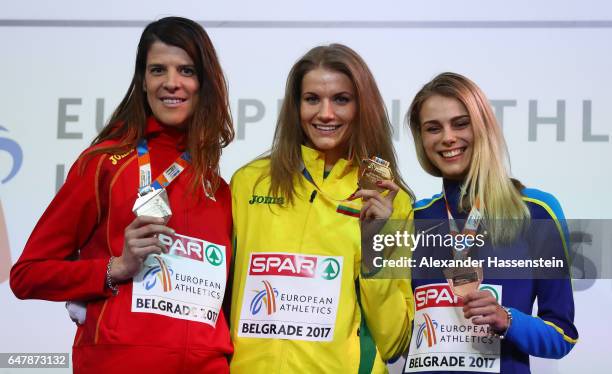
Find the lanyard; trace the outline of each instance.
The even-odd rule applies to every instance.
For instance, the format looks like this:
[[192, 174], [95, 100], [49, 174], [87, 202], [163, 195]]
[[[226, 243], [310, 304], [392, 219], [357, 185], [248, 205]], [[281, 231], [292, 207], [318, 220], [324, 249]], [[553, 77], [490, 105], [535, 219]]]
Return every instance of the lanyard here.
[[[479, 226], [482, 219], [482, 216], [479, 210], [480, 208], [480, 198], [477, 196], [468, 216], [461, 234], [465, 237], [465, 235], [476, 235]], [[456, 222], [451, 212], [445, 192], [444, 197], [445, 205], [449, 222], [450, 234], [456, 238], [460, 233]], [[456, 259], [462, 259], [466, 257], [473, 244], [471, 245], [465, 245], [460, 249], [455, 245], [453, 245], [453, 257]]]
[[154, 180], [152, 182], [152, 177], [150, 157], [147, 142], [145, 139], [141, 139], [137, 144], [137, 148], [140, 180], [139, 185], [139, 195], [143, 195], [154, 190], [161, 189], [166, 187], [183, 172], [186, 167], [189, 166], [191, 160], [188, 152], [184, 152], [162, 173]]
[[[348, 205], [352, 205], [356, 207], [358, 207], [356, 203], [349, 200], [347, 199], [349, 198], [343, 199], [337, 199], [332, 197], [325, 193], [322, 189], [318, 187], [314, 180], [312, 176], [306, 168], [304, 165], [302, 169], [302, 174], [307, 181], [313, 185], [318, 192], [328, 200], [332, 202], [339, 202]], [[353, 194], [357, 192], [357, 188]], [[355, 209], [361, 209], [359, 208], [361, 207], [357, 208]]]

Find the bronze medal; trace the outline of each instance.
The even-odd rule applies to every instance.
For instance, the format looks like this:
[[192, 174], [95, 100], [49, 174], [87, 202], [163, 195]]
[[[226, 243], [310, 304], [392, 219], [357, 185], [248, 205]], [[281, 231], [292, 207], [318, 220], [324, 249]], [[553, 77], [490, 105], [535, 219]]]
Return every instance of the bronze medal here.
[[386, 180], [393, 180], [393, 174], [390, 167], [389, 168], [390, 163], [378, 157], [374, 156], [370, 159], [366, 159], [362, 160], [362, 163], [360, 175], [358, 183], [360, 189], [377, 190], [375, 191], [381, 192], [386, 190], [377, 186], [375, 182]]
[[444, 269], [443, 272], [454, 295], [455, 295], [461, 298], [474, 291], [478, 290], [483, 279], [483, 269], [480, 267], [451, 267]]

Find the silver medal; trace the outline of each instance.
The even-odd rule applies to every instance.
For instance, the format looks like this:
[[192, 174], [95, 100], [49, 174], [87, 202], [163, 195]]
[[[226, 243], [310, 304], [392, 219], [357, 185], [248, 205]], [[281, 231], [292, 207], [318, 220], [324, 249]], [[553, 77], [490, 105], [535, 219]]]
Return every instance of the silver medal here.
[[172, 211], [171, 211], [168, 197], [165, 189], [157, 189], [150, 192], [137, 198], [132, 210], [136, 216], [149, 216], [153, 217], [164, 218], [166, 224], [172, 215]]

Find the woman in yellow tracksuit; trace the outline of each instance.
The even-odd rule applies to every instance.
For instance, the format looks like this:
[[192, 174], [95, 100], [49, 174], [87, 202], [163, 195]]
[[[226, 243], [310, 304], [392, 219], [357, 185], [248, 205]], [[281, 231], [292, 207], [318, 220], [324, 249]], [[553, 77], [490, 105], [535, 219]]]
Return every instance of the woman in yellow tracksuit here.
[[[248, 164], [237, 171], [231, 181], [235, 243], [235, 256], [231, 322], [231, 335], [235, 345], [231, 366], [232, 373], [349, 373], [386, 372], [384, 361], [402, 354], [409, 342], [413, 303], [409, 279], [364, 279], [360, 278], [361, 256], [360, 221], [371, 218], [387, 218], [406, 219], [411, 215], [411, 196], [399, 175], [391, 138], [391, 128], [382, 99], [372, 75], [361, 57], [347, 46], [333, 44], [314, 48], [295, 63], [288, 77], [285, 95], [270, 154]], [[357, 191], [359, 160], [377, 156], [389, 162], [397, 184], [385, 181], [378, 186], [391, 190], [385, 197], [366, 190]]]

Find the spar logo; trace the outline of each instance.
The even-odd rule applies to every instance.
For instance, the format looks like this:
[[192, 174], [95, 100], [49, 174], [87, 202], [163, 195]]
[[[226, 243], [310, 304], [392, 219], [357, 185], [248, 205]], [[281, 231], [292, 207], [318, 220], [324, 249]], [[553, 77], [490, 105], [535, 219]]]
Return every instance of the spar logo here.
[[252, 315], [256, 315], [262, 310], [262, 306], [265, 306], [266, 315], [270, 315], [276, 312], [276, 298], [278, 295], [278, 290], [272, 286], [269, 281], [262, 281], [264, 288], [261, 290], [254, 290], [255, 294], [256, 293], [250, 304], [250, 311]]
[[330, 257], [320, 260], [318, 256], [298, 255], [282, 253], [252, 253], [249, 269], [249, 275], [284, 276], [311, 278], [321, 277], [326, 280], [333, 280], [340, 274], [341, 270], [340, 262], [334, 258]]
[[161, 286], [164, 292], [170, 292], [172, 289], [172, 282], [171, 278], [174, 273], [173, 269], [167, 265], [161, 256], [153, 255], [154, 259], [156, 260], [156, 264], [148, 270], [145, 274], [143, 279], [145, 288], [146, 290], [150, 290], [155, 287], [158, 281]]
[[287, 254], [261, 254], [252, 254], [249, 275], [284, 276], [288, 276], [310, 278], [314, 278], [316, 274], [317, 263], [318, 259], [316, 256], [310, 256]]
[[424, 308], [441, 307], [458, 307], [463, 305], [461, 299], [454, 295], [448, 284], [435, 284], [437, 285], [432, 285], [417, 287], [414, 294], [416, 303], [416, 311]]
[[[0, 284], [8, 280], [9, 276], [10, 268], [12, 264], [10, 247], [9, 246], [8, 235], [3, 211], [1, 201], [0, 202]], [[21, 148], [18, 143], [11, 139], [0, 136], [0, 151], [7, 152], [10, 156], [12, 164], [9, 173], [0, 180], [0, 183], [5, 184], [15, 177], [21, 167], [23, 159], [23, 153]], [[0, 125], [0, 132], [9, 132], [6, 128]]]
[[340, 265], [338, 261], [336, 259], [332, 258], [328, 258], [322, 261], [322, 278], [328, 280], [332, 280], [336, 278], [339, 274], [340, 272]]
[[206, 257], [210, 264], [214, 266], [218, 266], [222, 264], [223, 260], [223, 254], [220, 248], [215, 245], [211, 244], [207, 246], [205, 251]]
[[436, 344], [437, 344], [436, 330], [438, 329], [438, 322], [434, 320], [433, 321], [427, 313], [423, 313], [424, 322], [420, 324], [418, 329], [417, 336], [416, 345], [419, 349], [425, 339], [426, 343], [427, 341], [427, 346], [430, 348]]
[[219, 266], [224, 262], [223, 246], [210, 243], [200, 239], [178, 234], [171, 236], [160, 234], [157, 236], [161, 242], [169, 248], [169, 253], [175, 255], [194, 260], [203, 262], [205, 258], [212, 266]]
[[[462, 307], [463, 305], [462, 299], [455, 296], [448, 284], [435, 284], [431, 285], [421, 286], [415, 289], [414, 295], [416, 303], [416, 310], [420, 310], [425, 308], [442, 307]], [[499, 294], [494, 287], [487, 285], [482, 285], [479, 290], [490, 292], [496, 299], [499, 303], [500, 299]]]

